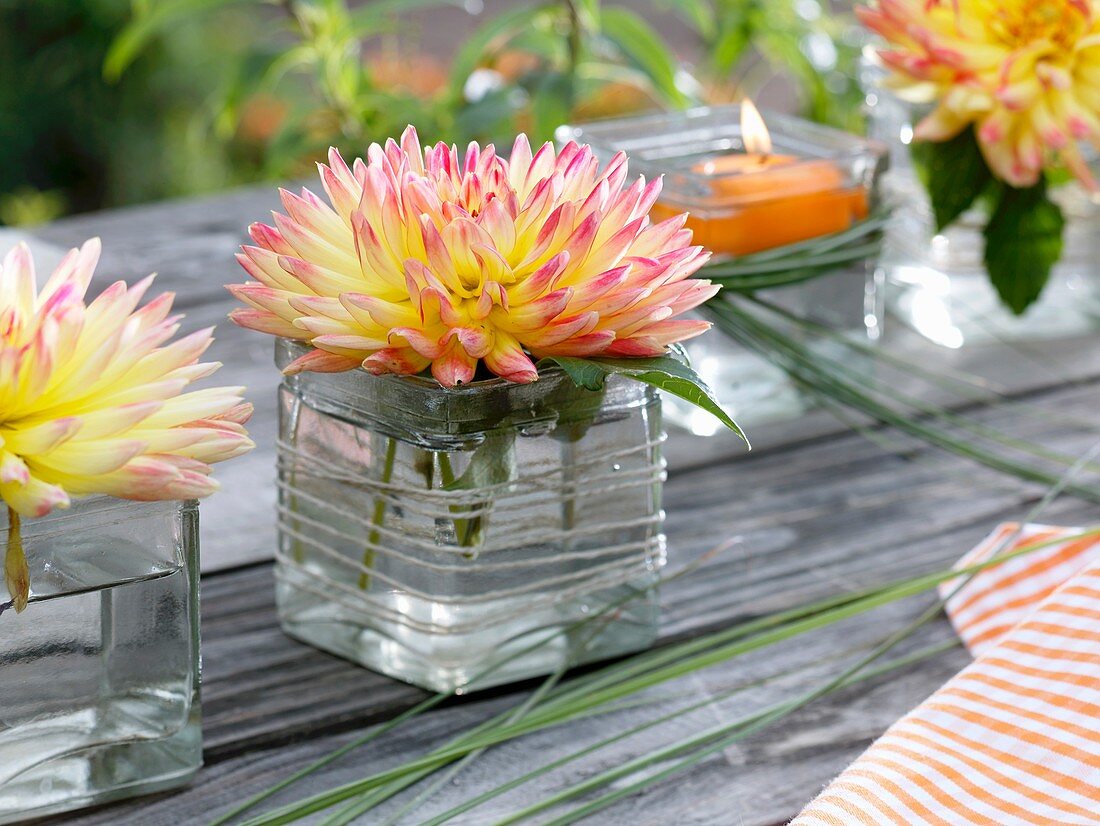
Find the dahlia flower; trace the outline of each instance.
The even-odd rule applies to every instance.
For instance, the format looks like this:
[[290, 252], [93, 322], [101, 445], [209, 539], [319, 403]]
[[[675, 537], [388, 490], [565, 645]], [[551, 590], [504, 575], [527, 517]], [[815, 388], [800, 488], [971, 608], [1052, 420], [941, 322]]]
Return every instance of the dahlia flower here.
[[313, 349], [289, 366], [288, 372], [363, 369], [373, 373], [416, 374], [428, 368], [444, 387], [472, 381], [479, 363], [498, 376], [520, 383], [538, 379], [534, 359], [544, 356], [657, 356], [670, 344], [704, 332], [707, 322], [674, 317], [710, 298], [719, 287], [689, 277], [709, 256], [691, 242], [682, 215], [653, 225], [647, 217], [662, 184], [639, 179], [626, 188], [627, 160], [621, 152], [602, 170], [589, 148], [570, 143], [557, 153], [549, 142], [533, 154], [525, 136], [517, 137], [508, 160], [471, 143], [461, 164], [456, 148], [441, 143], [422, 152], [415, 129], [409, 127], [398, 142], [370, 146], [366, 158], [348, 166], [334, 148], [319, 169], [329, 204], [306, 189], [298, 195], [282, 191], [285, 214], [274, 214], [274, 227], [256, 223], [249, 230], [255, 245], [244, 246], [237, 259], [255, 280], [228, 288], [248, 306], [230, 315], [238, 325], [308, 343]]
[[1046, 166], [1063, 163], [1089, 188], [1096, 185], [1082, 157], [1078, 141], [1100, 140], [1100, 3], [1089, 0], [878, 0], [876, 7], [856, 9], [862, 21], [890, 43], [879, 55], [892, 74], [890, 84], [903, 96], [916, 102], [936, 101], [936, 109], [915, 128], [915, 138], [934, 141], [950, 139], [971, 123], [975, 125], [977, 139], [991, 171], [1013, 186], [1033, 186]]
[[71, 495], [104, 494], [136, 500], [185, 499], [205, 496], [217, 488], [208, 464], [241, 454], [254, 447], [243, 426], [252, 411], [237, 386], [182, 392], [189, 384], [214, 372], [221, 365], [197, 361], [212, 341], [210, 328], [167, 343], [179, 328], [179, 316], [169, 316], [173, 295], [164, 294], [136, 309], [153, 277], [128, 288], [123, 281], [112, 284], [88, 305], [83, 301], [101, 250], [95, 238], [78, 250], [71, 250], [39, 291], [30, 252], [22, 243], [8, 253], [0, 267], [0, 497], [9, 510], [8, 584], [18, 609], [26, 602], [25, 566], [18, 540], [19, 516], [38, 517], [69, 504]]

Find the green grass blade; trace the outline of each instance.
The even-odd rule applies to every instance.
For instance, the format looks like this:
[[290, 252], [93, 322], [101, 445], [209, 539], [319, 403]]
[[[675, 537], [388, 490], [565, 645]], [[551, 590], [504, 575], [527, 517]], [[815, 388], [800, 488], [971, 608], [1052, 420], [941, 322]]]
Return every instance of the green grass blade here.
[[544, 826], [572, 823], [652, 784], [688, 768], [737, 741], [789, 715], [795, 711], [849, 683], [862, 671], [940, 613], [941, 603], [937, 603], [900, 631], [890, 635], [870, 654], [831, 680], [794, 700], [774, 706], [745, 720], [740, 719], [717, 726], [642, 756], [561, 791], [496, 822], [493, 826], [503, 826], [525, 820], [538, 813], [579, 795], [636, 773], [654, 764], [676, 758], [685, 753], [695, 752], [659, 772], [603, 796], [548, 822]]
[[[454, 695], [450, 693], [439, 693], [406, 710], [396, 717], [286, 778], [273, 786], [254, 796], [211, 822], [210, 826], [221, 826], [279, 792], [352, 751], [368, 743], [414, 716], [435, 706]], [[638, 596], [641, 592], [633, 592], [603, 607], [589, 616], [566, 628], [562, 633], [568, 633], [598, 622]], [[662, 578], [662, 582], [670, 582], [690, 573], [726, 549], [729, 543], [721, 543], [694, 561], [682, 566], [676, 571]], [[522, 649], [509, 658], [476, 675], [471, 682], [475, 683], [496, 669], [505, 666], [512, 658], [523, 656], [546, 644], [557, 637], [549, 637]], [[571, 690], [582, 691], [588, 682], [599, 675], [592, 674], [574, 678], [570, 683]]]
[[[493, 718], [435, 751], [439, 752], [462, 745], [472, 737], [486, 730], [491, 730], [502, 721], [505, 725], [518, 722], [551, 693], [567, 671], [572, 665], [572, 661], [566, 661], [552, 674], [516, 709]], [[344, 826], [405, 788], [433, 773], [437, 769], [426, 769], [408, 778], [404, 778], [355, 800], [334, 816], [323, 822], [322, 826]], [[384, 826], [388, 826], [421, 803], [487, 750], [487, 746], [468, 753], [442, 778], [385, 821]], [[576, 646], [572, 658], [582, 657], [587, 648], [603, 629], [597, 623], [586, 630], [587, 637]], [[602, 620], [604, 627], [611, 617], [607, 616]]]
[[[656, 674], [646, 674], [595, 692], [587, 691], [568, 707], [548, 709], [509, 726], [502, 726], [474, 738], [463, 744], [341, 786], [252, 819], [249, 825], [288, 823], [425, 768], [437, 768], [474, 750], [578, 719], [640, 690], [789, 638], [808, 630], [813, 630], [929, 589], [944, 581], [975, 572], [1058, 543], [1100, 535], [1099, 527], [1070, 536], [1027, 545], [995, 559], [958, 570], [951, 568], [890, 583], [869, 595], [827, 611], [821, 616], [808, 616], [749, 638], [659, 669]], [[836, 597], [822, 603], [836, 602]], [[698, 641], [694, 640], [688, 644], [694, 647]], [[747, 625], [753, 625], [760, 621], [750, 621]], [[729, 629], [718, 634], [728, 635]]]
[[[889, 401], [910, 407], [923, 415], [935, 417], [997, 444], [1067, 467], [1076, 462], [1077, 457], [1051, 450], [1031, 441], [1017, 438], [970, 418], [931, 404], [916, 396], [896, 390], [886, 382], [875, 378], [869, 371], [855, 370], [848, 361], [821, 355], [822, 368], [841, 373], [849, 380], [874, 392], [883, 394]], [[945, 379], [935, 371], [927, 369], [915, 361], [894, 354], [884, 348], [873, 346], [867, 342], [855, 340], [831, 328], [799, 317], [790, 311], [756, 296], [749, 296], [748, 300], [791, 323], [801, 331], [836, 343], [846, 351], [846, 357], [854, 354], [868, 357], [872, 364], [883, 363], [907, 375], [917, 376], [940, 388], [957, 388], [963, 381], [954, 377]]]
[[716, 264], [710, 269], [701, 269], [701, 276], [716, 281], [730, 281], [730, 286], [736, 286], [738, 278], [743, 276], [747, 280], [770, 273], [777, 276], [769, 283], [763, 279], [761, 286], [781, 285], [789, 283], [788, 279], [779, 274], [794, 270], [808, 269], [821, 270], [835, 267], [842, 264], [865, 259], [879, 250], [881, 244], [872, 242], [851, 247], [847, 247], [816, 254], [811, 258], [792, 261], [785, 259], [767, 262], [753, 263], [741, 263], [733, 262]]
[[[499, 822], [497, 826], [515, 822], [578, 795], [639, 771], [656, 762], [673, 758], [685, 751], [697, 750], [662, 771], [600, 797], [547, 822], [544, 826], [564, 826], [602, 809], [661, 780], [685, 770], [735, 742], [783, 718], [814, 701], [870, 675], [866, 670], [871, 664], [939, 614], [946, 602], [959, 592], [977, 571], [962, 568], [961, 578], [949, 593], [903, 629], [888, 636], [876, 650], [837, 677], [792, 702], [780, 704], [749, 719], [718, 728], [668, 746], [655, 754], [642, 757], [562, 791]], [[1017, 529], [1001, 541], [990, 558], [998, 564], [1019, 554], [1003, 552], [1019, 538], [1024, 525], [1044, 510], [1061, 492], [1092, 456], [1100, 450], [1098, 445], [1059, 480], [1036, 505]], [[959, 645], [958, 640], [952, 640], [951, 645]], [[715, 736], [720, 738], [708, 744]], [[1028, 548], [1028, 553], [1038, 548]]]
[[[829, 658], [787, 669], [759, 679], [743, 683], [656, 718], [645, 721], [631, 728], [587, 746], [495, 787], [423, 822], [419, 826], [437, 826], [496, 797], [561, 767], [602, 749], [673, 720], [732, 697], [751, 688], [762, 686], [793, 675], [813, 665], [821, 665], [836, 658], [831, 655]], [[949, 645], [938, 647], [937, 652], [958, 646], [958, 641], [952, 641]]]
[[[725, 300], [718, 300], [707, 303], [704, 311], [713, 318], [718, 327], [752, 350], [763, 354], [784, 369], [795, 379], [847, 406], [919, 439], [1018, 478], [1050, 486], [1059, 479], [1055, 474], [1036, 466], [1022, 462], [974, 443], [918, 418], [907, 415], [884, 402], [839, 371], [830, 370], [828, 360]], [[1066, 490], [1074, 495], [1095, 502], [1100, 502], [1100, 490], [1094, 486], [1073, 483]]]
[[322, 758], [295, 772], [264, 791], [253, 796], [210, 822], [210, 826], [222, 826], [267, 799], [316, 771], [330, 764], [348, 753], [365, 745], [398, 726], [412, 717], [437, 705], [452, 695], [446, 694], [436, 694], [407, 709], [390, 720], [372, 729], [367, 734], [348, 743]]

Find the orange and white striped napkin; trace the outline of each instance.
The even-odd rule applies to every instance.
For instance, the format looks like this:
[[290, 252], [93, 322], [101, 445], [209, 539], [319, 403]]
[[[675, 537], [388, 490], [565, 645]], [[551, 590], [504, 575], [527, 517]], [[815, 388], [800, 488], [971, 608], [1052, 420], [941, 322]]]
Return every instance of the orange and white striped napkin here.
[[[793, 821], [793, 826], [888, 824], [959, 826], [963, 824], [1100, 824], [1100, 535], [1054, 543], [976, 573], [967, 583], [960, 579], [942, 584], [947, 614], [976, 660], [924, 702], [896, 723]], [[959, 562], [957, 568], [969, 567], [998, 554], [1082, 533], [1077, 530], [1036, 525], [1004, 524]]]

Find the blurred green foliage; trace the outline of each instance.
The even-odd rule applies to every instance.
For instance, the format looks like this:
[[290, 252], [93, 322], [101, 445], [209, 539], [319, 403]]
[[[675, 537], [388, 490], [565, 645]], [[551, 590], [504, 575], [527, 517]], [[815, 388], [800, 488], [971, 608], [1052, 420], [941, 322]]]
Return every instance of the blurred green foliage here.
[[510, 3], [501, 13], [479, 15], [445, 60], [418, 45], [415, 21], [428, 21], [442, 7], [472, 8], [457, 0], [113, 0], [0, 0], [0, 154], [0, 223], [32, 223], [70, 212], [217, 189], [248, 181], [306, 174], [328, 145], [339, 142], [360, 153], [365, 143], [399, 133], [407, 123], [415, 124], [425, 140], [509, 140], [518, 130], [546, 140], [560, 122], [738, 98], [758, 91], [779, 72], [794, 80], [805, 111], [815, 118], [851, 128], [859, 118], [850, 25], [812, 0], [647, 0], [652, 10], [680, 16], [697, 38], [698, 65], [685, 66], [634, 2], [631, 7], [598, 0], [546, 0]]
[[[281, 14], [255, 16], [266, 24], [252, 32], [252, 49], [235, 81], [227, 86], [215, 120], [226, 138], [241, 117], [241, 106], [260, 94], [285, 104], [285, 118], [271, 144], [267, 171], [276, 175], [292, 172], [297, 158], [313, 156], [328, 144], [341, 140], [357, 143], [395, 134], [413, 122], [425, 137], [457, 141], [505, 139], [522, 130], [539, 139], [550, 139], [554, 128], [612, 89], [627, 99], [630, 108], [687, 105], [699, 99], [690, 92], [694, 85], [652, 27], [635, 11], [590, 0], [559, 0], [513, 4], [499, 14], [487, 16], [468, 38], [456, 44], [449, 67], [411, 45], [402, 14], [458, 5], [454, 0], [377, 0], [353, 7], [344, 0], [288, 0], [277, 5]], [[241, 4], [242, 0], [162, 0], [137, 16], [119, 36], [106, 59], [107, 78], [125, 77], [132, 59], [185, 16]], [[253, 1], [258, 12], [271, 4]]]
[[212, 151], [195, 118], [219, 76], [237, 62], [240, 37], [212, 25], [184, 26], [153, 42], [118, 83], [104, 82], [103, 63], [112, 42], [131, 20], [135, 9], [128, 0], [0, 0], [0, 197], [0, 222], [31, 223], [71, 212], [217, 188], [250, 178], [251, 170], [225, 145]]
[[805, 115], [815, 120], [855, 131], [862, 129], [862, 95], [857, 82], [857, 67], [865, 34], [846, 17], [831, 13], [828, 0], [658, 0], [658, 4], [678, 13], [698, 36], [705, 57], [696, 72], [706, 85], [708, 100], [734, 99], [759, 94], [761, 87], [780, 74], [794, 81]]

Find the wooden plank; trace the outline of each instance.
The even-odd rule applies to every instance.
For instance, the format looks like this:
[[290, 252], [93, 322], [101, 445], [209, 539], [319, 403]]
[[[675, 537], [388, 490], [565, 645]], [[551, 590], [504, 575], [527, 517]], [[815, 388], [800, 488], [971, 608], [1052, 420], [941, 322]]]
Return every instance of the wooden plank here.
[[66, 218], [48, 225], [34, 228], [33, 235], [43, 241], [62, 247], [77, 246], [89, 237], [100, 236], [104, 247], [99, 270], [99, 281], [104, 284], [120, 278], [130, 280], [155, 272], [159, 273], [159, 287], [177, 291], [179, 309], [188, 310], [203, 303], [224, 301], [225, 295], [222, 285], [232, 280], [240, 280], [242, 273], [232, 256], [245, 238], [247, 226], [254, 221], [268, 221], [271, 210], [279, 206], [276, 187], [259, 184], [216, 195], [140, 205]]

